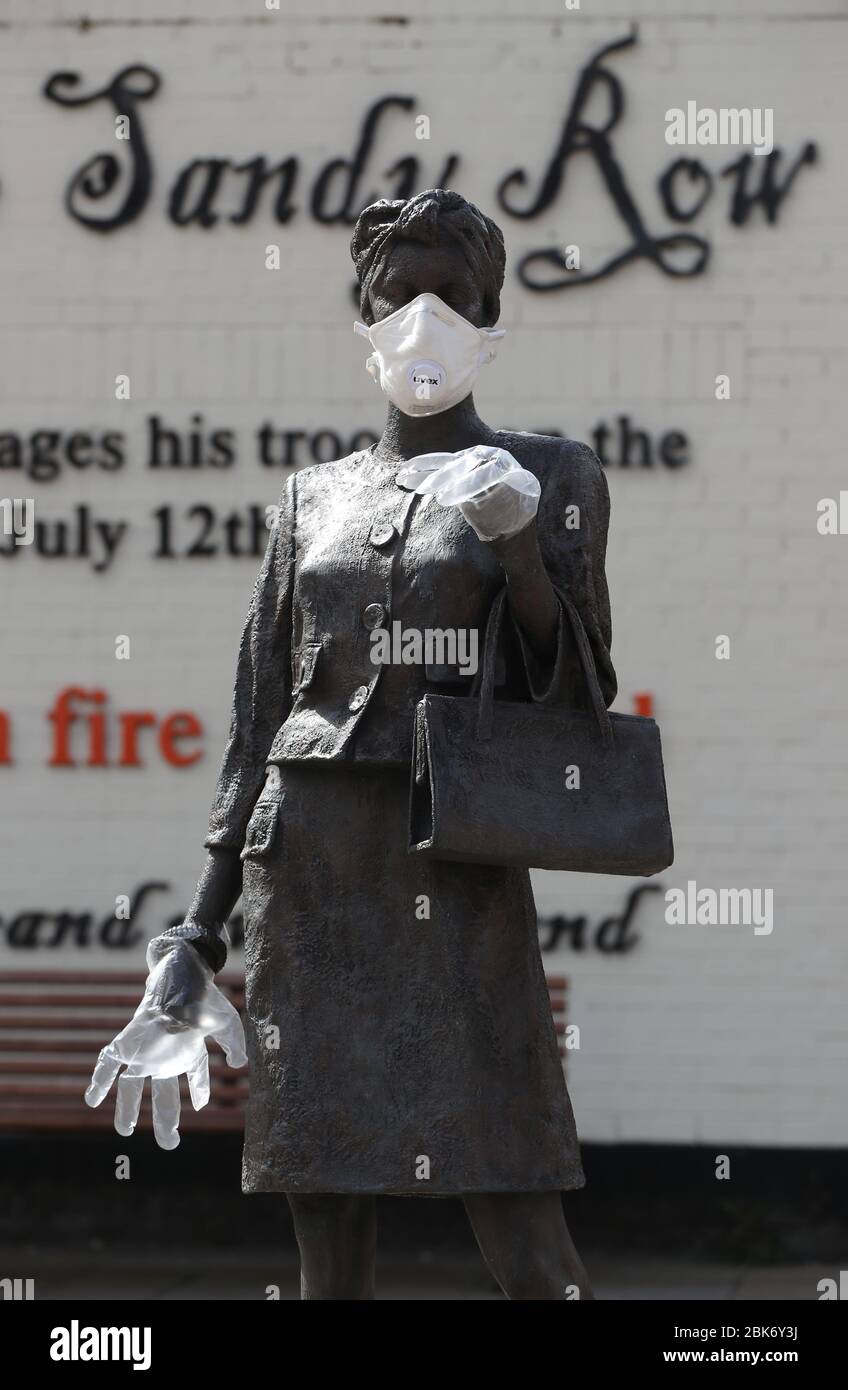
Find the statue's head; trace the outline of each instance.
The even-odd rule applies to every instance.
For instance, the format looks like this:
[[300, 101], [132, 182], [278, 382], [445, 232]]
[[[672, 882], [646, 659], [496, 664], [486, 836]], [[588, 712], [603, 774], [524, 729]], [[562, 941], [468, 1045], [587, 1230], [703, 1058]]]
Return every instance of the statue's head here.
[[379, 321], [423, 293], [434, 294], [477, 327], [494, 327], [500, 312], [499, 293], [504, 280], [505, 254], [502, 232], [494, 222], [456, 192], [433, 188], [406, 200], [380, 200], [364, 209], [357, 221], [350, 246], [360, 288], [360, 314], [368, 326]]

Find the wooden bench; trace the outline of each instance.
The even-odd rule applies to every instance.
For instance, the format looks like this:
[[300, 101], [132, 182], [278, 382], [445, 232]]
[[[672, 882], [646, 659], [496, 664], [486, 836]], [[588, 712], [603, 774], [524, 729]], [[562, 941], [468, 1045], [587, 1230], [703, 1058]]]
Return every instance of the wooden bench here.
[[[141, 997], [145, 974], [137, 971], [94, 973], [74, 971], [5, 971], [0, 979], [0, 1129], [24, 1131], [88, 1131], [113, 1129], [114, 1087], [99, 1108], [91, 1109], [83, 1099], [98, 1053], [129, 1021]], [[181, 1083], [183, 1101], [180, 1131], [232, 1132], [242, 1130], [249, 1082], [247, 1068], [237, 1071], [227, 1067], [223, 1052], [213, 1042], [210, 1047], [211, 1099], [199, 1113], [192, 1108], [183, 1079]], [[563, 1038], [567, 980], [553, 976], [548, 983], [557, 1035]], [[225, 972], [215, 980], [240, 1012], [244, 1003], [244, 976]], [[138, 1128], [150, 1129], [150, 1087], [146, 1085]]]
[[[5, 971], [0, 979], [0, 1127], [5, 1129], [86, 1131], [112, 1129], [114, 1117], [114, 1088], [96, 1110], [86, 1105], [83, 1097], [99, 1052], [128, 1022], [140, 1001], [145, 975], [138, 971], [96, 973], [51, 971]], [[248, 1086], [247, 1068], [237, 1071], [227, 1067], [222, 1051], [213, 1043], [210, 1048], [211, 1101], [196, 1113], [184, 1088], [180, 1130], [232, 1131], [241, 1129]], [[225, 973], [217, 981], [239, 1011], [243, 1006], [243, 978]], [[150, 1086], [145, 1087], [139, 1127], [150, 1128]]]

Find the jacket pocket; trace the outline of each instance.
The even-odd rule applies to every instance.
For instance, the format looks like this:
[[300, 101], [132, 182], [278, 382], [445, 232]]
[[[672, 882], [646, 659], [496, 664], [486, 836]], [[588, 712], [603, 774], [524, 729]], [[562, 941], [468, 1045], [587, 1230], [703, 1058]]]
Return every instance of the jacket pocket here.
[[279, 769], [275, 767], [276, 781], [270, 777], [255, 806], [246, 829], [244, 844], [240, 854], [241, 861], [262, 858], [270, 851], [276, 839], [283, 797], [279, 774]]
[[293, 696], [296, 696], [311, 685], [315, 677], [318, 661], [323, 645], [319, 642], [303, 645], [295, 655], [294, 685], [292, 691]]

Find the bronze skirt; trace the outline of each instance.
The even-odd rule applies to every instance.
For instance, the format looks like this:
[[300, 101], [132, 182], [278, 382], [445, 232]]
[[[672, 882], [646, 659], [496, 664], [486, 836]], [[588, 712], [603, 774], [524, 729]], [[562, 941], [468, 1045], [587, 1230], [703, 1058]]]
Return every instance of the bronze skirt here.
[[478, 1192], [566, 1190], [585, 1183], [573, 1115], [565, 1085], [539, 950], [529, 874], [524, 871], [427, 860], [407, 852], [409, 770], [313, 762], [285, 764], [270, 777], [251, 817], [243, 855], [247, 1034], [251, 1078], [241, 1185], [246, 1193], [270, 1191], [444, 1195]]

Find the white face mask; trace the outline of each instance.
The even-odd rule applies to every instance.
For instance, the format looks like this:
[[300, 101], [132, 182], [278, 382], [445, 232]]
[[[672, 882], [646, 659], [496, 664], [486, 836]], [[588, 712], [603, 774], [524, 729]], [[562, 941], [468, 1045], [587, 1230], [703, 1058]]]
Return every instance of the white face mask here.
[[355, 322], [354, 331], [368, 338], [375, 350], [366, 362], [366, 368], [392, 402], [408, 416], [427, 416], [437, 414], [456, 404], [469, 394], [481, 366], [493, 360], [496, 353], [493, 341], [504, 336], [505, 330], [477, 328], [433, 294], [425, 292], [369, 328], [363, 323]]

